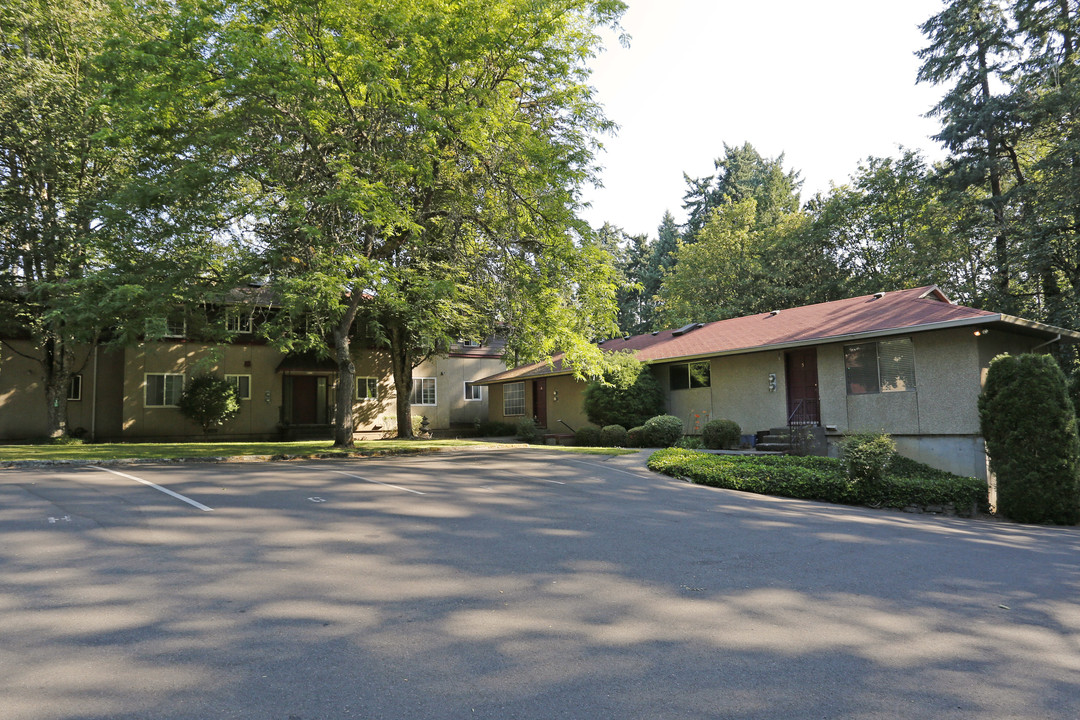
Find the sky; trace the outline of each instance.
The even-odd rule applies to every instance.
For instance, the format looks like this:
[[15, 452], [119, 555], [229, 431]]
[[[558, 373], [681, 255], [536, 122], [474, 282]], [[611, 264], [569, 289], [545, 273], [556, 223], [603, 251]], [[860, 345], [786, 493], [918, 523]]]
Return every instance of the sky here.
[[626, 49], [610, 34], [605, 51], [592, 61], [592, 83], [608, 117], [620, 126], [617, 135], [604, 137], [602, 189], [587, 188], [583, 198], [592, 205], [583, 215], [595, 228], [608, 221], [632, 234], [645, 233], [653, 237], [666, 209], [683, 223], [682, 199], [687, 187], [682, 173], [699, 178], [714, 173], [713, 161], [723, 155], [724, 143], [736, 147], [748, 142], [769, 159], [784, 153], [784, 166], [801, 172], [803, 200], [845, 183], [868, 156], [896, 156], [900, 146], [922, 150], [929, 161], [945, 156], [934, 136], [939, 122], [925, 116], [941, 97], [945, 88], [915, 82], [920, 62], [914, 53], [928, 44], [917, 26], [941, 10], [942, 0], [629, 0], [622, 28], [632, 37]]

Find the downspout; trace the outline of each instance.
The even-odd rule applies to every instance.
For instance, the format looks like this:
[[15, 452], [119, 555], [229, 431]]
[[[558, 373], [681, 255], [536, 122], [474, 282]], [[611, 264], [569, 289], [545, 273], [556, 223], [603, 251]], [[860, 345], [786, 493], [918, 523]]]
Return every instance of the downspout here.
[[92, 442], [97, 442], [96, 431], [97, 391], [99, 379], [98, 374], [98, 364], [99, 346], [96, 342], [94, 346], [93, 371], [93, 383], [91, 403], [91, 426], [90, 433]]
[[1039, 348], [1052, 344], [1061, 340], [1062, 336], [1059, 332], [1054, 338], [1050, 340], [1035, 346], [1028, 351], [1030, 352], [1035, 352]]

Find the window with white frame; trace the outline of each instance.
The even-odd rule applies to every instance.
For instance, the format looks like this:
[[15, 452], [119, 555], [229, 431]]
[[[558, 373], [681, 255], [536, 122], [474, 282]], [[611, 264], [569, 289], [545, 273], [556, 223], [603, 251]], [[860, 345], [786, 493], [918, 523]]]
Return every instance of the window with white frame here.
[[184, 374], [158, 373], [156, 374], [145, 374], [144, 379], [145, 393], [144, 402], [145, 407], [176, 407], [183, 392], [184, 380]]
[[866, 394], [909, 391], [916, 388], [913, 344], [911, 338], [897, 338], [893, 339], [844, 346], [844, 352], [847, 390], [848, 394]]
[[475, 340], [469, 339], [460, 339], [458, 344], [462, 347], [471, 348], [477, 348], [481, 347], [481, 343]]
[[236, 389], [238, 399], [243, 400], [249, 400], [251, 397], [251, 376], [238, 374], [226, 374], [224, 379]]
[[482, 401], [483, 397], [483, 386], [468, 382], [464, 382], [464, 401]]
[[525, 414], [525, 382], [519, 382], [517, 383], [508, 383], [503, 386], [503, 412], [504, 416], [517, 416]]
[[374, 377], [356, 377], [356, 399], [363, 400], [378, 400], [378, 379]]
[[240, 334], [251, 334], [253, 331], [253, 321], [251, 316], [249, 315], [231, 311], [226, 311], [226, 328], [228, 332]]
[[419, 405], [432, 406], [436, 405], [436, 378], [413, 378], [413, 391], [411, 403], [414, 405]]
[[71, 401], [80, 401], [82, 398], [82, 378], [81, 374], [74, 374], [70, 378], [66, 400]]

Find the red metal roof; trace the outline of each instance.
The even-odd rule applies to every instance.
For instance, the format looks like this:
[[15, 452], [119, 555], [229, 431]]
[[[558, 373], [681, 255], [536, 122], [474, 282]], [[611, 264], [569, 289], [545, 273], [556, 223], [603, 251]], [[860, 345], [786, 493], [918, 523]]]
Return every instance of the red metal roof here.
[[[1029, 322], [991, 312], [954, 304], [935, 285], [864, 296], [689, 326], [674, 331], [670, 330], [604, 341], [598, 345], [606, 351], [631, 351], [643, 363], [755, 351], [777, 346], [798, 345], [834, 341], [845, 337], [930, 329], [940, 326], [987, 323], [1008, 319], [1023, 323]], [[494, 383], [537, 376], [571, 372], [562, 366], [561, 355], [556, 355], [551, 364], [543, 362], [512, 369], [480, 381]], [[1059, 329], [1042, 326], [1048, 330]]]

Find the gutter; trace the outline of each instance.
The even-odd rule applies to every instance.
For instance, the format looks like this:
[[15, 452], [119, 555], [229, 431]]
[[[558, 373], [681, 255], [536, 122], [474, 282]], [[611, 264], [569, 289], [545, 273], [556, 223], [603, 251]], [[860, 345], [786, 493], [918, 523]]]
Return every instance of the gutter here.
[[1034, 353], [1038, 349], [1060, 341], [1062, 339], [1062, 335], [1059, 333], [1056, 337], [1050, 340], [1035, 346], [1028, 351]]

